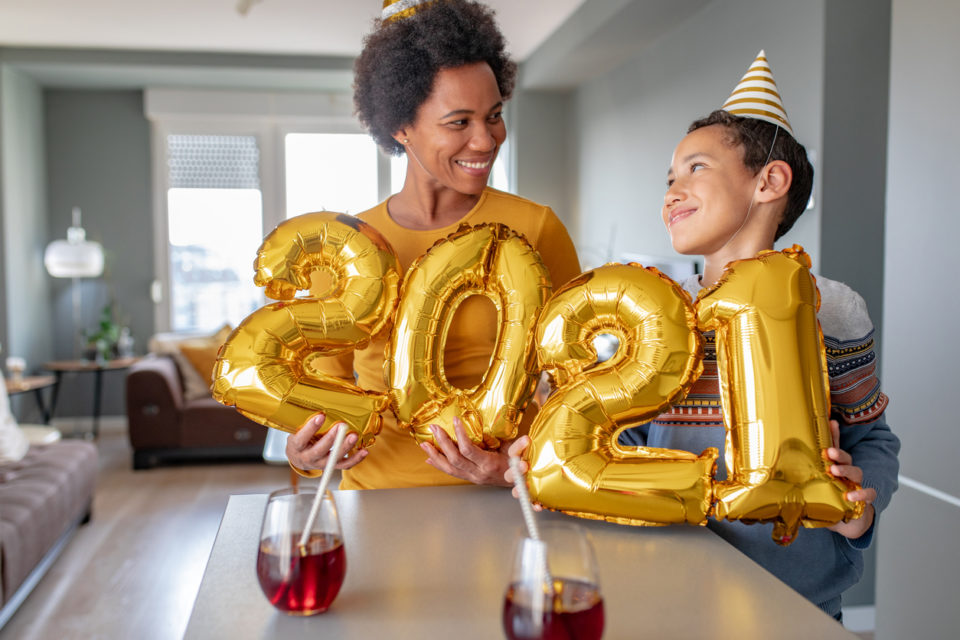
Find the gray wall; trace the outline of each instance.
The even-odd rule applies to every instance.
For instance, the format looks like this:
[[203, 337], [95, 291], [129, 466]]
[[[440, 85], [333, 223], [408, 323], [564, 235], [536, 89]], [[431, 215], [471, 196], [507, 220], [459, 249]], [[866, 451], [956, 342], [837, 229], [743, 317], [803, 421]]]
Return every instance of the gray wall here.
[[957, 591], [960, 561], [954, 542], [960, 519], [960, 476], [957, 472], [960, 432], [949, 386], [956, 380], [960, 349], [950, 330], [960, 312], [955, 280], [957, 239], [960, 235], [960, 217], [955, 190], [960, 161], [955, 150], [960, 147], [960, 127], [956, 122], [956, 106], [960, 101], [960, 86], [955, 79], [960, 63], [960, 3], [937, 0], [893, 0], [891, 41], [889, 134], [886, 213], [884, 351], [883, 375], [891, 398], [889, 418], [903, 442], [901, 475], [902, 487], [885, 515], [878, 551], [877, 639], [912, 638], [954, 638], [960, 625]]
[[[112, 299], [116, 302], [117, 319], [130, 326], [139, 352], [144, 352], [146, 342], [154, 331], [153, 308], [148, 289], [153, 278], [154, 241], [151, 202], [149, 125], [143, 114], [142, 92], [117, 90], [91, 91], [57, 89], [44, 91], [50, 237], [65, 237], [72, 207], [80, 206], [83, 212], [83, 224], [89, 239], [101, 242], [105, 253], [105, 272], [101, 278], [82, 281], [83, 303], [82, 328], [93, 328], [98, 320], [100, 309]], [[52, 296], [54, 347], [56, 358], [73, 358], [70, 280], [52, 280]], [[57, 415], [90, 415], [93, 376], [81, 375], [64, 380]], [[123, 414], [123, 372], [105, 373], [103, 415]]]
[[[655, 8], [656, 19], [667, 22], [658, 0], [637, 0], [608, 15], [614, 26], [585, 23], [576, 29], [565, 26], [553, 37], [576, 40], [586, 28], [605, 35], [603, 52], [634, 48], [620, 63], [608, 68], [609, 57], [598, 63], [599, 73], [581, 73], [584, 80], [573, 89], [566, 128], [543, 124], [548, 102], [525, 103], [521, 93], [519, 115], [520, 178], [526, 164], [556, 168], [553, 176], [544, 174], [537, 186], [554, 190], [552, 200], [569, 199], [571, 229], [584, 264], [594, 266], [628, 252], [675, 257], [660, 217], [666, 172], [674, 148], [691, 121], [720, 106], [761, 49], [765, 49], [796, 136], [810, 151], [815, 167], [814, 204], [777, 246], [804, 245], [819, 273], [849, 283], [864, 296], [879, 327], [883, 308], [883, 229], [890, 7], [889, 0], [766, 2], [759, 0], [723, 0], [705, 4], [686, 2], [679, 9], [683, 19], [651, 37], [640, 17], [644, 8]], [[550, 75], [543, 69], [563, 66], [555, 57], [565, 51], [572, 57], [589, 58], [593, 53], [589, 45], [576, 47], [548, 40], [524, 66], [522, 78]], [[845, 606], [871, 604], [874, 600], [873, 549], [867, 551], [864, 579], [845, 595]], [[560, 159], [558, 142], [540, 154], [522, 145], [531, 138], [546, 135], [565, 139], [567, 158]], [[631, 19], [644, 46], [615, 40]], [[529, 183], [518, 180], [518, 192], [528, 195]], [[550, 202], [551, 192], [538, 192], [536, 197]], [[533, 134], [525, 128], [532, 120], [539, 129]], [[569, 108], [559, 100], [559, 115]], [[571, 167], [565, 178], [560, 166]], [[582, 59], [571, 64], [579, 70]]]
[[514, 156], [512, 160], [515, 176], [516, 192], [524, 197], [551, 206], [569, 229], [573, 224], [571, 205], [576, 186], [567, 179], [571, 172], [570, 164], [573, 159], [573, 139], [568, 130], [571, 115], [572, 95], [569, 91], [518, 90], [511, 101], [509, 129], [513, 137]]
[[[6, 213], [4, 205], [6, 192], [4, 182], [6, 159], [3, 151], [5, 142], [3, 122], [5, 120], [4, 113], [4, 102], [7, 90], [2, 79], [3, 63], [3, 54], [0, 50], [0, 247], [4, 247], [6, 235], [5, 229], [6, 223]], [[0, 358], [5, 358], [7, 346], [7, 334], [6, 269], [5, 260], [0, 259]]]
[[[42, 92], [36, 83], [20, 72], [0, 65], [0, 145], [2, 197], [0, 209], [3, 231], [2, 256], [3, 270], [9, 277], [4, 279], [4, 348], [0, 361], [10, 354], [25, 358], [30, 369], [34, 370], [51, 357], [52, 321], [48, 303], [49, 279], [43, 265], [43, 252], [47, 242], [45, 178], [43, 148]], [[32, 398], [14, 397], [13, 408], [24, 421], [38, 421], [39, 413]]]
[[844, 281], [865, 297], [879, 336], [883, 309], [883, 269], [886, 162], [890, 43], [890, 0], [843, 0], [826, 3], [825, 28], [823, 135], [821, 158], [821, 201], [820, 268], [823, 273]]
[[[820, 271], [829, 277], [844, 281], [861, 294], [866, 301], [878, 337], [882, 335], [885, 197], [890, 41], [890, 0], [834, 0], [825, 4], [823, 135], [820, 157]], [[862, 580], [844, 595], [845, 605], [869, 604], [875, 601], [876, 544], [864, 551], [865, 568]], [[883, 340], [878, 340], [877, 350], [883, 363]]]
[[[820, 147], [822, 127], [823, 1], [766, 3], [758, 0], [729, 0], [709, 4], [610, 73], [586, 81], [576, 92], [574, 122], [569, 133], [577, 138], [577, 172], [570, 180], [579, 184], [580, 193], [573, 206], [578, 243], [586, 262], [596, 263], [629, 252], [667, 256], [675, 256], [659, 216], [672, 150], [693, 120], [719, 108], [762, 48], [766, 51], [797, 138], [814, 151]], [[818, 208], [806, 213], [782, 243], [800, 242], [816, 261], [820, 253]]]

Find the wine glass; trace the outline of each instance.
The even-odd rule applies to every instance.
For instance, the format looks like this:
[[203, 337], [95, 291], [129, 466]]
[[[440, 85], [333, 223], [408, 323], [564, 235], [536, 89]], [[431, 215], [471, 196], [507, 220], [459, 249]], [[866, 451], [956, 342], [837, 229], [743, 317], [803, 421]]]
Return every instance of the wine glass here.
[[327, 610], [339, 592], [345, 576], [346, 560], [339, 520], [332, 494], [325, 490], [317, 516], [303, 546], [301, 539], [316, 493], [316, 486], [283, 488], [270, 494], [261, 528], [257, 567], [259, 583], [268, 600], [279, 610], [292, 615], [306, 616], [321, 613]]
[[557, 522], [540, 525], [540, 540], [534, 540], [521, 534], [516, 542], [510, 582], [505, 597], [502, 620], [505, 634], [509, 640], [598, 640], [602, 635], [604, 624], [604, 611], [595, 556], [592, 546], [583, 528], [574, 523]]

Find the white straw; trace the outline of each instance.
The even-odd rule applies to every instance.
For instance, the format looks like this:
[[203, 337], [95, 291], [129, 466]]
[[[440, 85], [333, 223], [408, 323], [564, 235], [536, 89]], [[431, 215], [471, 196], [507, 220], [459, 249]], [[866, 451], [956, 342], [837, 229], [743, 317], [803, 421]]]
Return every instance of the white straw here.
[[512, 455], [509, 459], [509, 464], [514, 476], [514, 484], [518, 492], [519, 500], [529, 537], [534, 540], [540, 540], [539, 530], [538, 530], [530, 497], [526, 484], [524, 475], [519, 470], [519, 458]]
[[338, 461], [340, 454], [340, 448], [343, 442], [347, 432], [347, 426], [344, 424], [340, 424], [329, 456], [322, 475], [320, 481], [311, 509], [303, 530], [299, 544], [302, 553], [305, 549], [314, 523], [318, 514], [323, 497], [335, 466]]
[[[538, 542], [542, 542], [536, 522], [534, 512], [525, 479], [525, 475], [519, 472], [519, 457], [510, 456], [508, 461], [514, 476], [514, 485], [517, 490], [521, 507], [529, 538]], [[543, 574], [543, 581], [549, 595], [553, 595], [555, 590], [553, 578], [549, 569], [546, 553], [546, 545], [537, 548], [542, 551], [543, 555], [539, 560]], [[535, 628], [539, 629], [542, 625], [543, 617], [542, 612], [545, 604], [543, 599], [533, 595], [531, 603]]]

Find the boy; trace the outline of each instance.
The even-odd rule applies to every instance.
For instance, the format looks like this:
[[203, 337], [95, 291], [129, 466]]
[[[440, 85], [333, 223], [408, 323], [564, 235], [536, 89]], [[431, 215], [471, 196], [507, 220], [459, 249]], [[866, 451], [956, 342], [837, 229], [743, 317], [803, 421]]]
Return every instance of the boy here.
[[[754, 257], [759, 251], [773, 248], [775, 240], [787, 232], [807, 206], [814, 174], [803, 147], [794, 139], [763, 51], [721, 110], [693, 123], [676, 149], [670, 166], [662, 216], [675, 250], [682, 254], [704, 256], [704, 273], [680, 283], [695, 298], [702, 288], [717, 282], [728, 262]], [[887, 399], [878, 389], [872, 325], [861, 297], [842, 283], [816, 277], [822, 300], [819, 316], [824, 335], [830, 381], [835, 447], [827, 449], [832, 474], [861, 484], [863, 489], [847, 493], [847, 499], [868, 503], [862, 518], [828, 528], [804, 529], [790, 546], [780, 547], [771, 540], [771, 524], [754, 525], [710, 519], [707, 526], [839, 621], [841, 610], [841, 593], [859, 580], [863, 571], [862, 550], [872, 542], [876, 519], [897, 487], [899, 441], [883, 420]], [[704, 372], [685, 399], [650, 423], [623, 433], [620, 443], [687, 450], [698, 453], [711, 446], [723, 451], [725, 438], [716, 370], [716, 354], [712, 333], [706, 335]], [[511, 456], [523, 450], [529, 440], [521, 438], [511, 448]], [[687, 401], [696, 401], [703, 411], [683, 411]], [[717, 479], [727, 477], [723, 457], [718, 462]]]

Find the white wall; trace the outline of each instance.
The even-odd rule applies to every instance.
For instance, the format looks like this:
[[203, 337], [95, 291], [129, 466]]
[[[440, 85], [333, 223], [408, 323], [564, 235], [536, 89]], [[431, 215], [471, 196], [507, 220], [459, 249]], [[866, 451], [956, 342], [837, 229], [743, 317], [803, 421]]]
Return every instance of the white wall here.
[[960, 584], [960, 555], [956, 548], [956, 533], [960, 527], [960, 475], [957, 471], [960, 440], [956, 407], [952, 397], [960, 354], [953, 327], [960, 316], [955, 253], [960, 230], [960, 207], [956, 191], [960, 165], [960, 127], [956, 120], [960, 94], [957, 71], [960, 66], [960, 3], [937, 0], [893, 0], [885, 264], [884, 379], [891, 401], [887, 416], [903, 443], [901, 455], [901, 488], [883, 518], [882, 536], [878, 542], [877, 605], [877, 639], [912, 638], [955, 638], [960, 624], [957, 589]]
[[[580, 195], [573, 205], [577, 242], [584, 261], [602, 261], [627, 252], [675, 256], [659, 216], [671, 154], [691, 121], [721, 106], [761, 49], [765, 49], [797, 138], [811, 150], [820, 149], [822, 131], [823, 42], [824, 0], [768, 3], [757, 0], [728, 0], [712, 2], [612, 72], [584, 83], [577, 91], [570, 134], [576, 136], [577, 173], [571, 180], [579, 184]], [[781, 244], [801, 243], [816, 261], [819, 253], [819, 209], [807, 211]]]

